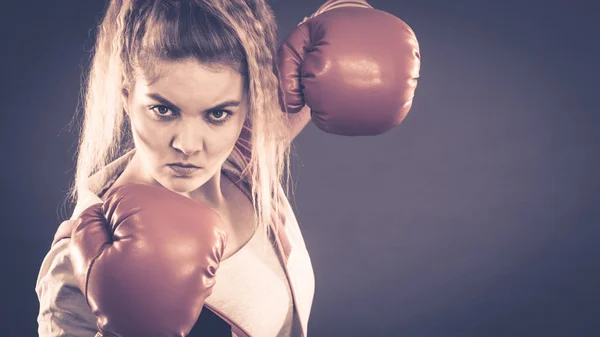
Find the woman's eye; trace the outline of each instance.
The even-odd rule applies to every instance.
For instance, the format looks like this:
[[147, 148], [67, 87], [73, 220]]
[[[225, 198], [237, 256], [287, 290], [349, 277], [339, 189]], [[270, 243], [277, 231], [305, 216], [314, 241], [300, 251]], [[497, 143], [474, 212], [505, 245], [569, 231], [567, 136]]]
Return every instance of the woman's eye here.
[[172, 113], [171, 109], [165, 106], [161, 106], [160, 105], [156, 106], [153, 106], [151, 109], [153, 112], [160, 116], [170, 116]]
[[225, 121], [229, 118], [231, 113], [229, 111], [223, 110], [214, 110], [216, 111], [211, 111], [208, 115], [209, 119], [214, 123], [221, 123]]
[[226, 112], [225, 112], [221, 110], [217, 111], [212, 112], [212, 116], [216, 118], [214, 119], [221, 119], [224, 115], [225, 117]]

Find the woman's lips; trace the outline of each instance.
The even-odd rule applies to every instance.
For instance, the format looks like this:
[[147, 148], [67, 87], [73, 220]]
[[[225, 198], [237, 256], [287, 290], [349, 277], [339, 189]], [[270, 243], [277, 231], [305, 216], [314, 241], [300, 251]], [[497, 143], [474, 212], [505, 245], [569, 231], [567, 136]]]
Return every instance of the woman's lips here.
[[201, 167], [176, 164], [168, 164], [167, 166], [175, 173], [178, 175], [183, 176], [188, 176], [200, 169], [200, 168]]

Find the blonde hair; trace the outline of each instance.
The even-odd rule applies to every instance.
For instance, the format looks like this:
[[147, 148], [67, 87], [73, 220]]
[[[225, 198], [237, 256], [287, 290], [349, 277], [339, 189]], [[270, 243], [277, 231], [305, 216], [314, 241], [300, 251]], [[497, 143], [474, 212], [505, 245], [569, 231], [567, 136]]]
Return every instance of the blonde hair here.
[[279, 190], [282, 183], [287, 193], [289, 188], [289, 147], [286, 141], [289, 128], [286, 114], [279, 108], [277, 94], [279, 82], [277, 78], [274, 58], [277, 41], [277, 28], [273, 13], [264, 0], [111, 0], [99, 28], [84, 97], [84, 117], [80, 134], [75, 176], [70, 195], [73, 202], [87, 189], [99, 189], [89, 178], [109, 163], [132, 149], [133, 145], [130, 127], [125, 116], [121, 98], [121, 89], [132, 84], [140, 69], [146, 74], [155, 74], [157, 70], [152, 67], [153, 60], [177, 60], [192, 57], [202, 62], [215, 65], [230, 65], [236, 67], [246, 80], [251, 138], [246, 142], [239, 140], [236, 146], [249, 156], [247, 164], [243, 169], [242, 177], [251, 185], [252, 199], [258, 222], [265, 230], [266, 236], [271, 226], [267, 225], [277, 213], [283, 198]]

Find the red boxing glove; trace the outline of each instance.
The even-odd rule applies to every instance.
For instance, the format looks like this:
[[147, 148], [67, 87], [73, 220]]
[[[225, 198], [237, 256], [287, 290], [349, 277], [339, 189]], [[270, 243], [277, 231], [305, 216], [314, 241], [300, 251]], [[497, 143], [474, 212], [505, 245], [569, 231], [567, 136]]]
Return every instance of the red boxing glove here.
[[364, 0], [329, 0], [314, 14], [298, 26], [287, 38], [278, 51], [279, 76], [281, 88], [279, 98], [283, 110], [292, 113], [298, 112], [305, 104], [310, 107], [313, 122], [323, 131], [334, 134], [352, 136], [381, 134], [400, 124], [411, 108], [420, 68], [420, 56], [418, 43], [414, 33], [408, 25], [393, 15], [373, 8]]
[[83, 211], [72, 233], [71, 248], [73, 269], [80, 287], [97, 319], [99, 332], [96, 336], [140, 337], [145, 336], [186, 336], [192, 329], [200, 314], [206, 298], [211, 294], [215, 275], [225, 248], [227, 237], [218, 214], [197, 202], [160, 187], [142, 184], [127, 184], [116, 188], [110, 193], [104, 204], [96, 204]]

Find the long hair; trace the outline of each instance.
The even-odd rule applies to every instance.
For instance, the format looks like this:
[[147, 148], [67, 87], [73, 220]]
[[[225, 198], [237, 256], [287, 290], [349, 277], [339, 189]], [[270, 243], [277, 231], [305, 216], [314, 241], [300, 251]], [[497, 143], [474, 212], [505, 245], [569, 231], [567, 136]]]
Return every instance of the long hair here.
[[288, 119], [279, 107], [277, 97], [279, 82], [276, 75], [275, 50], [277, 42], [277, 27], [273, 13], [264, 0], [111, 0], [99, 26], [88, 77], [86, 81], [83, 111], [84, 116], [80, 134], [74, 182], [70, 190], [70, 199], [75, 202], [88, 189], [96, 190], [101, 186], [89, 186], [94, 183], [89, 177], [120, 156], [133, 149], [134, 145], [121, 98], [121, 89], [132, 85], [139, 70], [148, 75], [155, 73], [152, 60], [178, 60], [192, 57], [203, 63], [231, 65], [238, 69], [245, 79], [248, 101], [248, 115], [251, 126], [249, 142], [236, 144], [248, 147], [249, 159], [242, 176], [251, 184], [252, 200], [259, 225], [263, 225], [267, 236], [270, 227], [268, 223], [277, 212], [282, 198], [280, 188], [283, 183], [287, 193], [289, 186], [289, 148], [287, 141]]

